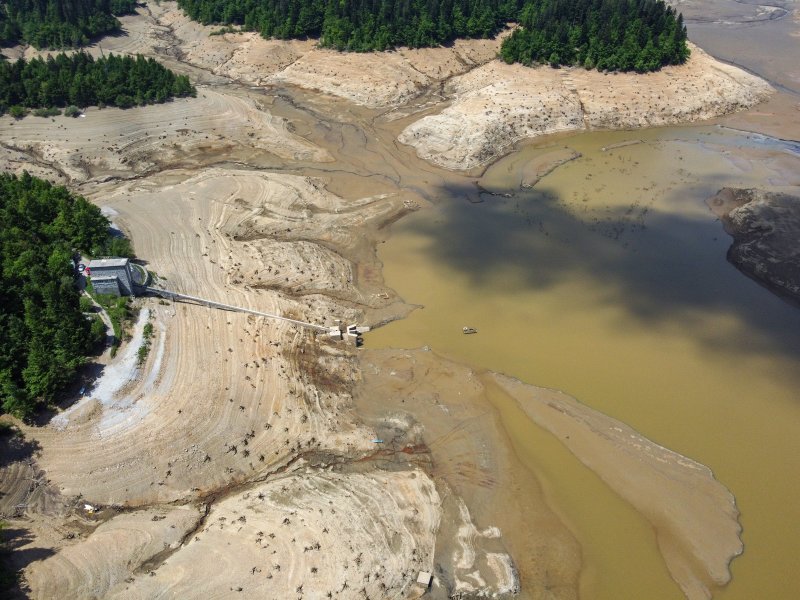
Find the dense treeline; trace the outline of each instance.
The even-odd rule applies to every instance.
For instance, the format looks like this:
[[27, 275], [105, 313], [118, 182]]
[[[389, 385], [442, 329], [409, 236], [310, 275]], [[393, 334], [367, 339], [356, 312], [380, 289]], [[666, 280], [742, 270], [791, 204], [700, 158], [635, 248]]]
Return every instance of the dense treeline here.
[[360, 51], [383, 50], [397, 46], [426, 47], [439, 45], [457, 38], [483, 38], [493, 36], [508, 22], [518, 22], [522, 27], [503, 43], [502, 56], [508, 62], [566, 64], [602, 69], [651, 71], [664, 65], [681, 63], [687, 58], [686, 31], [681, 18], [661, 0], [178, 0], [179, 5], [194, 19], [206, 24], [238, 25], [247, 30], [258, 31], [265, 37], [287, 38], [318, 37], [321, 45], [341, 50]]
[[6, 46], [21, 43], [27, 43], [39, 48], [59, 48], [84, 46], [96, 37], [118, 31], [121, 25], [114, 15], [120, 15], [132, 13], [136, 4], [135, 0], [0, 0], [0, 45]]
[[682, 17], [660, 0], [536, 0], [525, 5], [520, 14], [520, 28], [502, 45], [501, 54], [506, 63], [519, 62], [526, 64], [547, 63], [554, 65], [579, 65], [590, 69], [646, 72], [659, 69], [663, 65], [683, 63], [688, 57], [687, 36]]
[[359, 51], [383, 50], [397, 46], [424, 47], [435, 46], [457, 38], [485, 38], [496, 34], [507, 20], [513, 20], [524, 0], [178, 0], [179, 5], [194, 19], [206, 24], [218, 23], [240, 25], [245, 29], [260, 32], [264, 37], [289, 38], [318, 37], [322, 45], [342, 50]]
[[104, 334], [103, 322], [88, 320], [81, 312], [71, 259], [75, 250], [101, 255], [110, 248], [114, 238], [109, 234], [109, 223], [97, 207], [59, 187], [24, 173], [21, 177], [0, 173], [0, 398], [3, 410], [22, 416], [30, 415], [37, 403], [51, 401], [57, 391], [69, 382], [91, 348]]
[[177, 75], [154, 60], [142, 57], [120, 56], [111, 55], [96, 59], [82, 51], [71, 55], [60, 54], [54, 57], [0, 63], [0, 114], [12, 107], [41, 108], [73, 106], [107, 105], [127, 108], [131, 106], [163, 102], [172, 97], [193, 96], [197, 93], [186, 76]]

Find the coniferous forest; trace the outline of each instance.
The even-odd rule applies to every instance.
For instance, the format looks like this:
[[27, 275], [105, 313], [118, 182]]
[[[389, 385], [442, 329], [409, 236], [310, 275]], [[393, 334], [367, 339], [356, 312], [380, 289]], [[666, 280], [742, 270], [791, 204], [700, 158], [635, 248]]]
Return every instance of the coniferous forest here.
[[662, 66], [683, 63], [689, 56], [682, 16], [659, 0], [536, 0], [525, 5], [520, 14], [519, 22], [521, 26], [502, 46], [501, 55], [507, 63], [518, 62], [525, 64], [578, 65], [590, 69], [646, 72], [657, 70]]
[[71, 55], [60, 54], [54, 57], [0, 63], [0, 115], [12, 107], [39, 108], [62, 107], [69, 105], [84, 107], [92, 105], [106, 105], [127, 108], [132, 106], [163, 102], [172, 97], [194, 96], [197, 92], [186, 76], [177, 75], [150, 58], [112, 55], [96, 59], [82, 51]]
[[0, 45], [7, 46], [22, 43], [30, 44], [39, 49], [53, 48], [77, 47], [86, 45], [93, 39], [119, 30], [121, 24], [114, 16], [133, 13], [136, 0], [0, 0]]
[[0, 398], [3, 410], [22, 416], [30, 415], [37, 403], [51, 401], [58, 390], [69, 382], [95, 343], [104, 336], [105, 328], [99, 320], [96, 326], [82, 314], [71, 259], [75, 250], [99, 255], [111, 249], [115, 239], [109, 234], [109, 223], [96, 206], [66, 190], [24, 173], [21, 177], [0, 173]]
[[686, 31], [681, 18], [661, 0], [177, 0], [191, 18], [205, 24], [237, 25], [266, 37], [287, 38], [317, 37], [322, 46], [351, 51], [383, 50], [399, 46], [430, 47], [446, 43], [458, 38], [485, 38], [493, 36], [509, 22], [517, 23], [522, 27], [503, 43], [502, 56], [506, 61], [528, 64], [577, 65], [597, 69], [653, 71], [667, 64], [679, 64], [687, 59]]
[[179, 5], [192, 18], [206, 24], [218, 23], [240, 25], [245, 29], [260, 32], [264, 37], [289, 38], [315, 37], [320, 39], [321, 45], [341, 50], [358, 51], [383, 50], [397, 46], [426, 47], [434, 46], [459, 38], [483, 38], [492, 36], [499, 31], [507, 20], [513, 20], [523, 0], [239, 0], [178, 0]]

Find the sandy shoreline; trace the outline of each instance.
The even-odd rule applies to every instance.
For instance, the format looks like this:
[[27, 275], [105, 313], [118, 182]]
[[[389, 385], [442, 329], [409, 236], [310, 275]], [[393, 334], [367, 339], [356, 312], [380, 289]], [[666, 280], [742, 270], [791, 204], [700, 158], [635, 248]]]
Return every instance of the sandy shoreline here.
[[[515, 462], [497, 417], [486, 423], [485, 385], [466, 368], [418, 351], [367, 355], [360, 364], [352, 347], [327, 343], [290, 324], [150, 298], [137, 300], [155, 324], [157, 352], [108, 398], [90, 399], [46, 427], [22, 427], [36, 447], [3, 469], [1, 512], [28, 535], [18, 557], [31, 597], [82, 596], [145, 598], [167, 593], [187, 597], [235, 593], [354, 597], [416, 597], [423, 591], [414, 584], [419, 570], [435, 573], [431, 597], [486, 594], [543, 597], [555, 586], [561, 599], [577, 598], [581, 546], [547, 501], [535, 476]], [[565, 129], [644, 126], [702, 119], [751, 106], [771, 93], [767, 85], [696, 50], [684, 77], [665, 71], [641, 80], [570, 70], [548, 71], [505, 65], [494, 59], [499, 40], [457, 42], [450, 48], [348, 56], [314, 48], [312, 42], [270, 42], [250, 33], [213, 36], [167, 2], [147, 5], [122, 21], [129, 35], [102, 41], [104, 52], [143, 52], [201, 81], [197, 98], [123, 111], [88, 109], [85, 119], [0, 118], [0, 167], [62, 182], [116, 213], [115, 222], [133, 238], [137, 253], [170, 289], [330, 326], [338, 319], [375, 325], [410, 311], [384, 284], [375, 251], [389, 223], [424, 205], [436, 182], [459, 177], [418, 161], [395, 143], [394, 120], [404, 129], [398, 139], [434, 165], [465, 170], [498, 156], [517, 139]], [[576, 432], [570, 449], [642, 513], [658, 530], [666, 563], [689, 598], [700, 597], [729, 580], [728, 561], [742, 550], [734, 500], [706, 468], [639, 437], [635, 448], [599, 431], [624, 425], [568, 401], [557, 422], [539, 413], [527, 399], [521, 402], [544, 430]], [[575, 155], [559, 150], [530, 166], [521, 184], [529, 185]], [[687, 508], [671, 516], [659, 501], [666, 480], [679, 483]], [[491, 374], [495, 382], [518, 400], [538, 391]], [[443, 413], [475, 420], [475, 431], [461, 434]], [[538, 536], [508, 535], [520, 514]], [[24, 550], [43, 550], [43, 559], [24, 563]], [[31, 470], [41, 474], [34, 492], [25, 491]], [[225, 564], [201, 591], [195, 581]], [[463, 398], [445, 393], [453, 377]], [[544, 83], [532, 108], [529, 89]], [[625, 458], [630, 474], [610, 467]], [[440, 112], [416, 119], [420, 106]], [[15, 513], [19, 498], [26, 498], [28, 509]], [[705, 491], [696, 497], [686, 490], [694, 485]], [[397, 403], [409, 395], [413, 411]], [[86, 512], [85, 502], [102, 510]]]
[[687, 598], [698, 599], [711, 597], [713, 591], [730, 582], [729, 562], [743, 551], [739, 513], [732, 493], [716, 479], [709, 468], [653, 442], [619, 421], [594, 410], [562, 392], [535, 387], [503, 375], [492, 373], [490, 377], [506, 393], [513, 397], [519, 406], [536, 424], [553, 434], [582, 462], [601, 477], [610, 487], [638, 510], [652, 525], [656, 532], [659, 546], [672, 576], [677, 581]]
[[413, 146], [420, 157], [450, 169], [468, 169], [487, 163], [505, 152], [516, 141], [557, 132], [587, 129], [626, 129], [694, 122], [742, 110], [758, 104], [770, 96], [772, 89], [767, 83], [741, 70], [716, 61], [696, 46], [692, 46], [692, 54], [687, 64], [644, 75], [619, 73], [609, 74], [575, 68], [552, 69], [547, 67], [527, 68], [520, 65], [508, 65], [496, 60], [448, 82], [445, 88], [445, 97], [453, 99], [452, 104], [436, 115], [427, 116], [409, 125], [398, 137], [401, 142]]
[[[706, 598], [730, 580], [729, 562], [743, 551], [738, 513], [732, 493], [715, 479], [709, 468], [658, 445], [617, 420], [589, 408], [564, 393], [529, 385], [498, 373], [478, 373], [424, 350], [368, 350], [361, 359], [366, 384], [355, 399], [360, 412], [371, 423], [380, 423], [380, 415], [389, 415], [393, 422], [414, 422], [411, 430], [394, 428], [394, 443], [403, 444], [417, 427], [438, 460], [432, 473], [484, 508], [479, 518], [491, 518], [505, 532], [506, 528], [547, 529], [554, 538], [562, 537], [561, 549], [514, 546], [522, 541], [515, 534], [507, 535], [515, 558], [529, 562], [534, 556], [540, 564], [561, 564], [559, 572], [550, 572], [550, 584], [560, 586], [577, 577], [579, 558], [558, 515], [546, 510], [541, 489], [533, 477], [525, 496], [539, 499], [540, 509], [531, 513], [507, 510], [514, 503], [507, 497], [506, 486], [520, 486], [530, 475], [513, 456], [499, 451], [498, 439], [491, 444], [482, 439], [496, 418], [493, 410], [480, 416], [485, 426], [470, 425], [456, 435], [450, 429], [454, 423], [470, 422], [466, 405], [491, 406], [489, 391], [505, 393], [534, 424], [548, 432], [635, 508], [651, 523], [670, 572], [688, 599]], [[377, 414], [367, 398], [380, 391], [392, 397]], [[459, 476], [467, 464], [482, 471], [480, 478]], [[523, 587], [533, 596], [542, 582], [523, 579]], [[511, 519], [503, 519], [504, 512], [511, 512]], [[564, 578], [559, 585], [553, 578]], [[491, 483], [477, 485], [482, 479]]]

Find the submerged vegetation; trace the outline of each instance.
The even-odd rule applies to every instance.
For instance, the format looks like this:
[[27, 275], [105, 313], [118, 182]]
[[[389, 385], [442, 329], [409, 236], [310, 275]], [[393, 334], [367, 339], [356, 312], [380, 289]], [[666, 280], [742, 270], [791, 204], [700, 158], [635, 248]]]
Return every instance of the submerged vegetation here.
[[8, 111], [15, 117], [24, 116], [26, 109], [51, 109], [55, 107], [67, 107], [66, 116], [73, 116], [78, 107], [104, 105], [128, 108], [133, 106], [164, 102], [170, 98], [196, 95], [196, 91], [186, 76], [177, 75], [150, 58], [112, 55], [96, 59], [83, 51], [71, 55], [61, 54], [54, 57], [0, 63], [0, 113]]
[[134, 12], [136, 0], [0, 0], [0, 46], [8, 46], [23, 43], [30, 44], [39, 49], [48, 48], [59, 48], [84, 46], [97, 37], [119, 31], [121, 23], [114, 17]]
[[70, 381], [103, 331], [82, 313], [72, 259], [76, 251], [99, 255], [108, 251], [114, 239], [109, 231], [109, 222], [94, 205], [60, 187], [24, 173], [21, 177], [0, 173], [0, 399], [3, 411], [28, 417], [38, 404], [52, 401], [58, 391]]
[[194, 19], [206, 24], [237, 25], [268, 38], [319, 38], [322, 46], [351, 51], [384, 50], [398, 46], [432, 47], [460, 38], [487, 38], [497, 34], [509, 21], [522, 26], [503, 43], [502, 54], [505, 61], [527, 64], [576, 65], [597, 69], [652, 71], [664, 65], [681, 63], [687, 59], [686, 31], [681, 18], [661, 0], [382, 0], [378, 2], [365, 0], [178, 0], [179, 5]]

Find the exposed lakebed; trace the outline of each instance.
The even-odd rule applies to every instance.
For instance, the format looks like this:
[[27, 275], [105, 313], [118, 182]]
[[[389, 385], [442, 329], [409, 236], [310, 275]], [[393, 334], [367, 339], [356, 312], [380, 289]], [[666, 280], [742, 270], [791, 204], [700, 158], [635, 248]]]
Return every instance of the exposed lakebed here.
[[[800, 544], [785, 525], [800, 518], [795, 499], [800, 491], [795, 477], [800, 447], [793, 426], [800, 422], [796, 393], [800, 379], [800, 312], [741, 274], [724, 259], [731, 241], [704, 202], [723, 186], [790, 188], [796, 183], [781, 164], [798, 159], [779, 141], [711, 126], [562, 136], [530, 145], [490, 166], [479, 184], [494, 193], [476, 194], [474, 189], [445, 189], [432, 209], [412, 215], [394, 226], [391, 240], [380, 249], [387, 282], [407, 301], [423, 306], [406, 319], [371, 333], [368, 347], [432, 347], [437, 353], [480, 371], [499, 371], [536, 385], [562, 390], [593, 408], [619, 419], [655, 442], [708, 465], [735, 496], [743, 527], [744, 555], [733, 563], [733, 582], [719, 594], [723, 598], [786, 597], [797, 584], [775, 574], [789, 573]], [[519, 413], [519, 408], [496, 393], [486, 395], [487, 404], [506, 417], [505, 430], [520, 460], [530, 468], [579, 541], [585, 566], [580, 580], [583, 597], [619, 598], [621, 594], [652, 598], [679, 598], [682, 592], [668, 579], [649, 523], [553, 439]], [[581, 156], [563, 163], [529, 190], [520, 186], [532, 165], [546, 164], [548, 155], [570, 158], [578, 152]], [[507, 538], [536, 535], [523, 527], [502, 533]], [[477, 327], [478, 335], [463, 336], [462, 326]]]
[[[123, 21], [127, 35], [103, 41], [103, 50], [151, 54], [197, 81], [199, 98], [128, 111], [88, 109], [85, 119], [2, 121], [4, 170], [29, 169], [69, 185], [115, 211], [141, 256], [174, 289], [329, 325], [335, 317], [376, 326], [410, 312], [385, 284], [373, 247], [400, 218], [382, 253], [390, 286], [425, 309], [370, 335], [358, 365], [355, 349], [329, 345], [290, 327], [195, 306], [149, 303], [160, 349], [109, 406], [69, 416], [68, 426], [25, 429], [40, 448], [35, 465], [48, 479], [28, 505], [29, 547], [13, 554], [22, 562], [33, 547], [55, 554], [23, 566], [32, 594], [151, 596], [161, 590], [271, 595], [415, 596], [418, 570], [435, 573], [430, 597], [515, 593], [527, 598], [682, 598], [702, 598], [728, 581], [727, 560], [740, 552], [740, 521], [746, 554], [733, 562], [734, 581], [718, 597], [788, 599], [799, 582], [788, 575], [799, 546], [786, 523], [797, 522], [797, 337], [798, 314], [724, 261], [730, 241], [704, 203], [724, 185], [786, 192], [797, 185], [797, 148], [774, 139], [712, 127], [566, 135], [530, 142], [488, 167], [457, 174], [428, 164], [397, 138], [412, 122], [448, 110], [448, 86], [472, 70], [491, 75], [495, 41], [465, 41], [448, 48], [369, 55], [341, 55], [313, 48], [313, 42], [264, 41], [252, 32], [213, 36], [167, 2], [148, 4]], [[718, 75], [727, 71], [745, 94], [752, 79], [709, 59], [650, 76], [646, 91], [659, 97], [659, 110], [636, 100], [639, 88], [608, 98], [638, 76], [602, 76], [602, 83], [578, 87], [565, 70], [515, 68], [524, 92], [554, 78], [573, 100], [599, 94], [607, 115], [635, 106], [643, 118], [585, 123], [588, 128], [683, 122], [752, 106], [761, 96], [733, 104]], [[797, 138], [796, 97], [781, 93], [726, 124]], [[16, 462], [3, 478], [5, 501], [28, 497], [31, 464]], [[492, 143], [486, 160], [500, 156], [519, 135], [505, 133]], [[702, 86], [664, 96], [689, 70]], [[492, 106], [476, 104], [478, 122], [494, 122]], [[79, 509], [86, 502], [106, 507], [99, 521]], [[686, 100], [699, 101], [703, 113], [679, 113]], [[531, 116], [541, 112], [522, 95], [519, 109]], [[477, 327], [478, 335], [463, 336], [462, 326]]]

